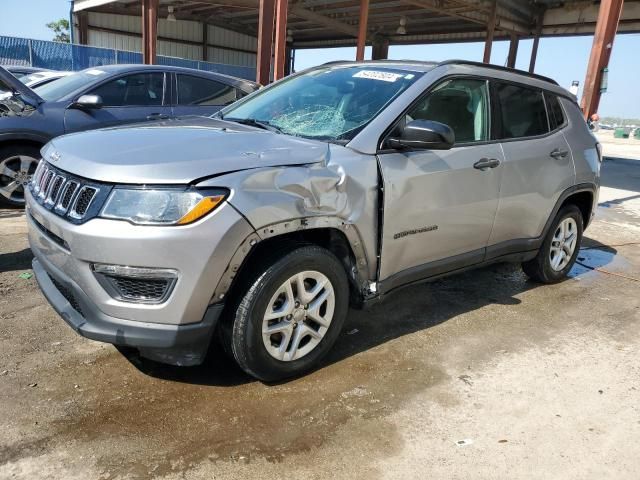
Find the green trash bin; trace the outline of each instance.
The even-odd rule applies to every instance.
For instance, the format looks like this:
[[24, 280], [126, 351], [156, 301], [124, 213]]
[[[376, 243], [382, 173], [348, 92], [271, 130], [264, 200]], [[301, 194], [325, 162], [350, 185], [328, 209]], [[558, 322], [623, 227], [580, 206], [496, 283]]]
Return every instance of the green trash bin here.
[[615, 129], [614, 134], [614, 138], [629, 138], [629, 133], [627, 129], [623, 127], [619, 127]]
[[638, 127], [637, 129], [636, 127], [634, 134], [634, 138], [640, 140], [640, 127]]

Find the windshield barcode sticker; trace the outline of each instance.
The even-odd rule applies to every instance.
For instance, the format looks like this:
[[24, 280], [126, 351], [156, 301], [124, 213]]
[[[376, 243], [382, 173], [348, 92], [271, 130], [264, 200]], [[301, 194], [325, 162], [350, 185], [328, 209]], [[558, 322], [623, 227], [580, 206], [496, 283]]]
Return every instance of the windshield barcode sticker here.
[[388, 82], [394, 82], [403, 77], [405, 74], [400, 74], [381, 71], [362, 70], [353, 75], [353, 78], [363, 78], [376, 80]]

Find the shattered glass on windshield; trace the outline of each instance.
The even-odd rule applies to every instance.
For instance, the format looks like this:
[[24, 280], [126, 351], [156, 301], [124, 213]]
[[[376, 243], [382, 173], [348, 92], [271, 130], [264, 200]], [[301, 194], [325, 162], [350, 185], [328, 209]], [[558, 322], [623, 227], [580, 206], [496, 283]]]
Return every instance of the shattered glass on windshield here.
[[291, 78], [279, 83], [248, 99], [223, 111], [224, 119], [244, 123], [263, 124], [273, 126], [283, 133], [301, 137], [332, 141], [350, 140], [395, 98], [417, 80], [422, 74], [387, 67], [357, 66], [334, 66], [315, 70]]

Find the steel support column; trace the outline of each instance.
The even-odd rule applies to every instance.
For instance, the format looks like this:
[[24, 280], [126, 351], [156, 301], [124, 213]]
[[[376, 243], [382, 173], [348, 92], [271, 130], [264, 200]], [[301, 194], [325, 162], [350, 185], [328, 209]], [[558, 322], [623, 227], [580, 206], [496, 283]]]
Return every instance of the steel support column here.
[[517, 53], [519, 42], [519, 37], [513, 33], [511, 36], [508, 56], [507, 63], [507, 67], [515, 68], [516, 63]]
[[531, 55], [529, 68], [528, 72], [533, 73], [535, 69], [535, 66], [539, 44], [540, 36], [542, 31], [544, 18], [544, 9], [538, 15], [537, 19], [536, 28], [534, 35]]
[[264, 86], [270, 83], [270, 78], [272, 51], [274, 32], [274, 24], [275, 0], [260, 0], [259, 11], [258, 41], [257, 52], [257, 76], [256, 81]]
[[158, 6], [159, 0], [142, 0], [142, 38], [143, 60], [144, 64], [155, 64], [157, 52], [157, 28]]
[[490, 63], [492, 46], [495, 28], [496, 16], [496, 6], [497, 0], [493, 0], [490, 11], [487, 26], [487, 34], [485, 42], [485, 46], [483, 58], [483, 63]]
[[285, 62], [285, 66], [284, 75], [287, 76], [293, 73], [293, 64], [294, 52], [293, 48], [289, 45], [287, 45], [285, 53], [286, 53], [285, 58], [286, 58]]
[[205, 21], [202, 24], [202, 29], [203, 33], [202, 38], [202, 60], [204, 61], [208, 61], [208, 25]]
[[274, 80], [279, 80], [285, 76], [286, 52], [287, 47], [286, 43], [287, 31], [287, 22], [288, 0], [276, 0], [275, 40], [274, 55]]
[[81, 11], [76, 14], [78, 23], [78, 43], [82, 45], [88, 45], [88, 11]]
[[360, 0], [360, 13], [358, 34], [357, 41], [356, 57], [356, 61], [363, 61], [367, 36], [369, 5], [369, 0]]
[[596, 25], [592, 47], [584, 85], [583, 95], [581, 103], [581, 107], [587, 120], [592, 114], [597, 112], [599, 104], [601, 92], [600, 91], [603, 69], [608, 66], [613, 44], [623, 5], [623, 0], [602, 0], [600, 4], [600, 8]]

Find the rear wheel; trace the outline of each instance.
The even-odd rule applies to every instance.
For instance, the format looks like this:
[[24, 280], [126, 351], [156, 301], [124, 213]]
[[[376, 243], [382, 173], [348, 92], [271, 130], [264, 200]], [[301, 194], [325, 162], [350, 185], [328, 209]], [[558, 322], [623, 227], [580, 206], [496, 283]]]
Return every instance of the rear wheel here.
[[35, 171], [40, 157], [39, 149], [36, 147], [25, 145], [14, 145], [0, 148], [0, 202], [5, 205], [16, 206], [23, 206], [25, 202], [24, 195], [24, 190]]
[[581, 212], [575, 205], [567, 205], [558, 212], [548, 233], [536, 257], [528, 262], [523, 263], [523, 269], [530, 278], [545, 283], [555, 283], [565, 278], [573, 266], [579, 251], [583, 233], [583, 220]]
[[235, 360], [245, 372], [263, 381], [275, 381], [302, 374], [312, 369], [334, 344], [340, 332], [348, 310], [349, 286], [343, 266], [333, 254], [324, 248], [313, 246], [305, 246], [296, 249], [259, 269], [247, 282], [247, 287], [235, 304], [230, 318], [223, 329], [223, 339]]

